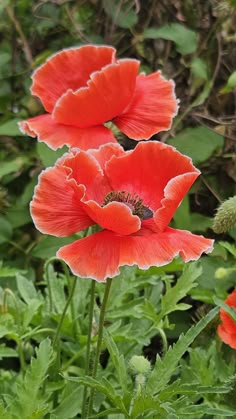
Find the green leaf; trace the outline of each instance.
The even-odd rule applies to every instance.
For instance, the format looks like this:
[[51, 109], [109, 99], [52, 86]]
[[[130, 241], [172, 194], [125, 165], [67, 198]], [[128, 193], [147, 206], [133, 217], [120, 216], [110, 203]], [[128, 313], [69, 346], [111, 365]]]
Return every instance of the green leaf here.
[[161, 38], [167, 40], [173, 41], [176, 45], [177, 51], [183, 55], [188, 54], [194, 53], [197, 48], [197, 36], [195, 32], [178, 23], [168, 24], [163, 26], [159, 28], [147, 28], [142, 34], [144, 39], [154, 39]]
[[16, 172], [24, 165], [27, 160], [26, 157], [20, 156], [16, 157], [16, 158], [9, 161], [3, 161], [1, 162], [0, 171], [0, 178], [11, 173]]
[[132, 2], [127, 1], [121, 3], [120, 0], [103, 0], [103, 5], [104, 9], [108, 16], [112, 18], [114, 24], [122, 28], [131, 28], [137, 23], [138, 19], [137, 15], [135, 11], [132, 7], [133, 6]]
[[44, 259], [47, 259], [56, 255], [57, 250], [61, 247], [67, 244], [69, 244], [78, 239], [78, 236], [73, 236], [62, 238], [44, 235], [39, 242], [34, 248], [32, 251], [32, 256]]
[[24, 136], [23, 132], [22, 134], [18, 127], [18, 122], [21, 120], [19, 119], [12, 119], [0, 125], [0, 136]]
[[219, 244], [227, 250], [228, 250], [228, 252], [236, 258], [236, 245], [233, 244], [228, 242], [222, 241], [220, 241]]
[[155, 394], [164, 389], [167, 385], [172, 375], [175, 371], [179, 361], [187, 350], [194, 340], [202, 331], [214, 318], [218, 314], [219, 310], [218, 308], [214, 308], [203, 318], [194, 326], [189, 329], [185, 335], [181, 335], [177, 343], [173, 345], [162, 359], [159, 357], [157, 358], [155, 366], [148, 380], [146, 389], [149, 394]]
[[184, 130], [174, 138], [167, 142], [177, 148], [180, 152], [192, 158], [194, 164], [198, 164], [203, 162], [207, 160], [212, 154], [218, 150], [223, 147], [224, 141], [223, 137], [220, 135], [205, 127], [199, 127], [195, 128], [188, 128]]
[[204, 81], [208, 80], [208, 70], [206, 62], [201, 59], [202, 58], [196, 57], [191, 60], [191, 62], [190, 67], [192, 76], [199, 81], [199, 80]]
[[10, 223], [5, 217], [1, 216], [0, 217], [0, 244], [6, 242], [11, 239], [13, 231], [12, 227]]
[[216, 297], [213, 298], [215, 304], [219, 307], [223, 309], [234, 321], [236, 324], [236, 308], [230, 306], [224, 303], [225, 302]]
[[213, 408], [215, 407], [209, 407], [209, 405], [207, 404], [203, 404], [199, 405], [196, 405], [188, 406], [187, 409], [182, 410], [182, 409], [177, 412], [181, 415], [181, 418], [187, 416], [193, 416], [193, 419], [194, 419], [200, 415], [212, 415], [215, 417], [219, 416], [224, 417], [229, 417], [233, 418], [236, 413], [236, 410], [230, 410], [223, 407], [219, 407]]
[[[60, 403], [53, 412], [57, 419], [73, 419], [81, 412], [82, 398], [82, 394], [81, 387], [78, 386], [77, 388], [71, 388], [71, 390], [69, 394], [64, 398], [62, 400]], [[67, 383], [67, 387], [71, 387], [71, 383]]]
[[17, 287], [20, 294], [20, 295], [25, 302], [29, 304], [32, 300], [33, 299], [37, 299], [37, 293], [32, 281], [29, 280], [22, 275], [18, 273], [16, 276]]
[[130, 415], [131, 419], [135, 419], [141, 416], [141, 417], [145, 417], [147, 416], [142, 416], [146, 413], [152, 413], [158, 415], [156, 414], [160, 415], [157, 417], [163, 418], [163, 410], [160, 405], [160, 401], [156, 399], [149, 395], [143, 395], [141, 394], [136, 397], [133, 401], [132, 409]]
[[127, 368], [124, 360], [124, 356], [120, 354], [119, 353], [118, 348], [115, 343], [112, 337], [107, 329], [104, 329], [104, 340], [108, 350], [111, 357], [112, 362], [117, 372], [117, 376], [119, 383], [125, 393], [126, 389], [127, 391]]
[[[161, 311], [158, 315], [158, 322], [165, 316], [170, 313], [179, 309], [179, 305], [178, 302], [186, 296], [189, 291], [197, 285], [195, 282], [197, 278], [201, 275], [202, 271], [201, 266], [196, 263], [192, 263], [186, 266], [183, 273], [176, 283], [173, 287], [167, 286], [166, 294], [162, 297], [161, 306]], [[181, 310], [181, 305], [180, 308]]]
[[46, 144], [41, 142], [37, 142], [36, 148], [37, 150], [37, 152], [42, 162], [45, 167], [53, 166], [57, 159], [63, 155], [64, 153], [68, 151], [68, 148], [65, 146], [57, 150], [53, 150], [49, 148]]
[[7, 347], [5, 344], [1, 344], [0, 347], [0, 359], [5, 358], [11, 357], [9, 358], [15, 357], [13, 358], [18, 357], [18, 354], [16, 350], [12, 348]]
[[220, 93], [225, 94], [231, 92], [236, 86], [236, 71], [234, 71], [230, 76], [228, 79], [228, 80], [226, 84], [220, 91]]
[[104, 377], [102, 377], [100, 381], [94, 379], [90, 377], [86, 376], [87, 377], [74, 377], [66, 378], [70, 381], [76, 382], [79, 384], [85, 385], [103, 394], [117, 407], [126, 415], [128, 415], [128, 413], [123, 402], [122, 398], [118, 395], [116, 390], [108, 380]]
[[38, 350], [36, 351], [37, 357], [32, 359], [30, 367], [27, 370], [20, 384], [18, 381], [16, 397], [11, 408], [11, 413], [15, 415], [16, 417], [22, 419], [37, 418], [42, 418], [44, 414], [48, 412], [48, 396], [46, 392], [45, 394], [41, 391], [42, 385], [46, 378], [48, 369], [52, 362], [53, 358], [53, 352], [50, 341], [48, 338], [41, 342]]

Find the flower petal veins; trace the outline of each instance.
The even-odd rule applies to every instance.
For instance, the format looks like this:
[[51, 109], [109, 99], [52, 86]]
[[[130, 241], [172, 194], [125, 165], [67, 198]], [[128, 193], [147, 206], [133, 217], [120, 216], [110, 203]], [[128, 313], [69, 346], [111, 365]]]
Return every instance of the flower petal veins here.
[[54, 55], [33, 73], [32, 94], [38, 96], [48, 114], [22, 121], [19, 126], [23, 133], [33, 137], [37, 136], [39, 141], [43, 141], [54, 150], [64, 145], [85, 149], [98, 148], [102, 143], [117, 142], [112, 131], [105, 127], [105, 123], [111, 121], [125, 134], [129, 137], [138, 140], [148, 139], [153, 135], [161, 131], [169, 129], [178, 108], [178, 102], [175, 96], [173, 82], [163, 78], [159, 71], [148, 75], [138, 73], [140, 62], [134, 59], [126, 59], [116, 60], [114, 47], [86, 45], [81, 47], [64, 50]]
[[[69, 235], [82, 230], [92, 224], [98, 224], [102, 231], [77, 241], [60, 249], [58, 254], [70, 267], [75, 274], [104, 282], [107, 277], [118, 275], [120, 265], [136, 265], [143, 269], [147, 269], [151, 266], [161, 266], [170, 262], [175, 256], [180, 255], [185, 262], [198, 259], [203, 252], [208, 253], [213, 249], [213, 240], [168, 227], [168, 223], [182, 199], [199, 173], [188, 157], [182, 155], [172, 147], [158, 142], [144, 142], [138, 144], [134, 150], [126, 152], [117, 144], [106, 144], [95, 150], [82, 151], [75, 149], [60, 158], [54, 167], [46, 170], [41, 174], [31, 205], [31, 214], [37, 228], [42, 232], [55, 235]], [[162, 229], [158, 222], [158, 210], [164, 211], [161, 217]]]

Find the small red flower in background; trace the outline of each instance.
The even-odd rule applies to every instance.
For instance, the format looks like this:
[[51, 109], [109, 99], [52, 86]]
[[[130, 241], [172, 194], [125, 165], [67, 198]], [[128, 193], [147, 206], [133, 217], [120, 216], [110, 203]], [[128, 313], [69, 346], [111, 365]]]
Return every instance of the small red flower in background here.
[[110, 130], [102, 124], [110, 120], [124, 133], [129, 137], [138, 140], [147, 139], [156, 133], [170, 128], [172, 120], [177, 111], [177, 101], [174, 94], [174, 86], [172, 81], [168, 81], [163, 78], [159, 71], [148, 75], [138, 73], [140, 62], [134, 59], [126, 59], [116, 60], [114, 48], [107, 46], [98, 46], [88, 45], [77, 48], [64, 50], [54, 55], [33, 73], [33, 83], [31, 89], [32, 94], [39, 97], [45, 109], [49, 113], [20, 122], [19, 126], [21, 131], [46, 143], [54, 150], [66, 144], [70, 147], [78, 147], [85, 150], [98, 147], [102, 144], [117, 141]]
[[178, 254], [186, 261], [198, 259], [203, 252], [209, 253], [214, 245], [212, 240], [168, 227], [168, 225], [180, 203], [191, 186], [200, 173], [193, 165], [189, 158], [182, 155], [172, 147], [158, 142], [140, 142], [133, 151], [125, 152], [119, 144], [106, 144], [95, 150], [84, 151], [72, 150], [57, 161], [56, 165], [42, 172], [31, 203], [31, 214], [36, 226], [41, 232], [57, 236], [68, 236], [97, 223], [102, 230], [59, 249], [57, 255], [69, 265], [75, 275], [92, 278], [98, 281], [105, 281], [107, 277], [113, 277], [119, 274], [119, 266], [137, 264], [142, 269], [147, 269], [153, 265], [159, 266], [167, 264]]
[[[222, 324], [221, 323], [218, 327], [218, 334], [222, 341], [230, 346], [231, 348], [236, 349], [236, 322], [232, 319], [228, 313], [227, 313], [222, 309], [220, 309], [220, 316]], [[227, 298], [225, 301], [225, 304], [236, 309], [236, 290], [234, 290]]]

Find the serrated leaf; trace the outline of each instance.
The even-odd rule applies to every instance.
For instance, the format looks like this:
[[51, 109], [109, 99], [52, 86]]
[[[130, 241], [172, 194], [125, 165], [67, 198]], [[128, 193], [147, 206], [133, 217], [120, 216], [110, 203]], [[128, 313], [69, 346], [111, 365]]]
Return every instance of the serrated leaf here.
[[194, 326], [189, 329], [185, 335], [181, 335], [177, 343], [173, 345], [162, 359], [159, 357], [157, 358], [155, 366], [148, 380], [147, 385], [147, 391], [149, 394], [153, 394], [157, 393], [165, 388], [169, 381], [172, 375], [175, 371], [179, 361], [184, 354], [195, 339], [202, 331], [211, 321], [218, 313], [219, 309], [218, 308], [214, 308], [203, 318]]
[[130, 415], [131, 418], [134, 419], [140, 416], [145, 417], [142, 415], [149, 413], [157, 414], [160, 416], [158, 417], [163, 417], [163, 409], [161, 408], [159, 400], [156, 399], [149, 395], [142, 395], [142, 394], [138, 396], [132, 401], [133, 405], [132, 408]]
[[180, 310], [188, 309], [190, 307], [182, 304], [182, 302], [179, 306], [178, 302], [187, 295], [188, 292], [197, 285], [195, 282], [197, 278], [201, 275], [202, 271], [201, 266], [196, 263], [192, 263], [186, 266], [183, 273], [176, 283], [173, 287], [168, 287], [166, 293], [162, 298], [161, 305], [161, 311], [158, 315], [157, 321], [159, 322], [163, 317], [170, 313], [179, 309]]
[[112, 337], [107, 329], [104, 329], [104, 340], [107, 348], [111, 357], [112, 362], [117, 372], [118, 378], [119, 383], [125, 393], [126, 389], [127, 391], [127, 368], [124, 360], [124, 356], [119, 353], [117, 346], [112, 338]]
[[41, 388], [43, 383], [46, 378], [48, 369], [52, 362], [53, 358], [53, 352], [50, 341], [48, 338], [41, 342], [39, 347], [36, 351], [37, 356], [31, 360], [31, 364], [24, 376], [21, 383], [17, 385], [17, 393], [10, 412], [13, 416], [21, 419], [38, 418], [45, 417], [43, 416], [47, 411], [48, 394], [42, 394]]
[[197, 37], [196, 32], [189, 29], [183, 25], [178, 23], [168, 24], [163, 26], [159, 28], [147, 28], [142, 34], [144, 39], [155, 39], [159, 38], [172, 41], [176, 44], [177, 51], [183, 55], [192, 53], [196, 51], [197, 45]]
[[87, 377], [72, 377], [68, 378], [69, 381], [78, 382], [76, 383], [81, 384], [89, 387], [105, 395], [115, 406], [119, 408], [121, 412], [127, 415], [128, 415], [128, 413], [126, 409], [123, 401], [121, 397], [118, 395], [116, 390], [112, 385], [106, 378], [102, 377], [103, 378], [99, 381], [90, 377], [86, 376]]
[[194, 164], [198, 164], [203, 162], [207, 160], [211, 155], [222, 147], [224, 143], [224, 140], [222, 136], [205, 127], [197, 127], [195, 128], [188, 128], [184, 130], [174, 138], [169, 140], [168, 143], [174, 146], [177, 150], [193, 159]]

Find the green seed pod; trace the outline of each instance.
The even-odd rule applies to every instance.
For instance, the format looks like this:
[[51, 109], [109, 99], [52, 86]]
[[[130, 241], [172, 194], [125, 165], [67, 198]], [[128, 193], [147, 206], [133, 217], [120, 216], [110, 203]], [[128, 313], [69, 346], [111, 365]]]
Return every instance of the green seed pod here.
[[218, 207], [213, 223], [213, 231], [218, 234], [226, 232], [232, 228], [236, 223], [236, 196], [230, 198], [224, 202]]

